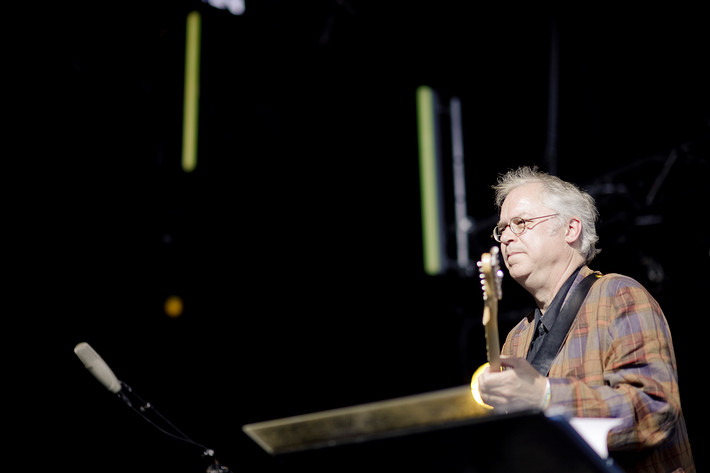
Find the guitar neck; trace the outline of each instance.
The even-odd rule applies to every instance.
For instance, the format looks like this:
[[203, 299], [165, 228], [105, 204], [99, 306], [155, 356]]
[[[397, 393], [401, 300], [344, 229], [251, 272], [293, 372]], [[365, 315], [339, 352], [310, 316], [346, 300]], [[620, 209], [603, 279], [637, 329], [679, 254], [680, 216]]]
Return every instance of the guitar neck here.
[[484, 253], [478, 264], [483, 291], [484, 301], [484, 305], [483, 324], [485, 328], [487, 353], [488, 363], [491, 370], [500, 371], [501, 366], [500, 359], [500, 351], [497, 321], [497, 302], [501, 295], [501, 285], [502, 271], [500, 271], [498, 261], [498, 247], [492, 247], [490, 253]]
[[500, 359], [500, 348], [496, 310], [492, 308], [487, 304], [484, 308], [484, 320], [486, 320], [485, 326], [486, 344], [488, 362], [492, 371], [500, 371], [501, 366]]

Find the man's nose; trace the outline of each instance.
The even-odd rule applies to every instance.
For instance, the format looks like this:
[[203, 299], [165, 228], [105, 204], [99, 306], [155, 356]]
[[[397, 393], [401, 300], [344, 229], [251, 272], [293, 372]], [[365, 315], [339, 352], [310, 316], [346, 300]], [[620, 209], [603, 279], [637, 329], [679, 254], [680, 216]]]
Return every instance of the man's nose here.
[[510, 225], [508, 225], [502, 230], [500, 238], [502, 243], [506, 243], [510, 241], [514, 241], [518, 236], [510, 229]]

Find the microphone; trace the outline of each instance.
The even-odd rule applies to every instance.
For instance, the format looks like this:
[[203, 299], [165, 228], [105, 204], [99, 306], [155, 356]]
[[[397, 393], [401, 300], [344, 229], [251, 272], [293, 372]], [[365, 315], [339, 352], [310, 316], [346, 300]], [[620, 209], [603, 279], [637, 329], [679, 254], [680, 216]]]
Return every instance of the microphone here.
[[[81, 342], [75, 346], [74, 351], [87, 369], [111, 392], [118, 395], [128, 406], [152, 425], [165, 434], [173, 438], [203, 449], [202, 457], [213, 457], [213, 464], [207, 469], [207, 473], [233, 473], [226, 466], [222, 465], [214, 458], [214, 451], [194, 441], [181, 431], [166, 418], [156, 410], [152, 404], [141, 399], [127, 384], [120, 381], [106, 363], [87, 342]], [[134, 406], [129, 396], [140, 402], [140, 407]], [[156, 421], [150, 418], [149, 412], [158, 417]]]
[[113, 393], [118, 393], [122, 387], [121, 383], [107, 364], [87, 342], [81, 342], [75, 346], [74, 351], [84, 365], [96, 378], [104, 386]]

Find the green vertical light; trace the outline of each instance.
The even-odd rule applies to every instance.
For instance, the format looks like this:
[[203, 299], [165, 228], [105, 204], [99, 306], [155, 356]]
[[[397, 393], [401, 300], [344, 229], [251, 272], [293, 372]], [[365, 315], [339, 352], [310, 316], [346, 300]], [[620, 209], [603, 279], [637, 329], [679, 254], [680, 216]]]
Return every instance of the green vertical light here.
[[434, 94], [431, 88], [426, 86], [420, 86], [416, 92], [416, 99], [419, 153], [420, 193], [421, 202], [423, 247], [424, 271], [431, 275], [440, 273], [442, 264], [440, 250], [440, 235], [438, 225], [439, 220], [438, 201], [436, 151], [435, 113]]
[[183, 133], [182, 156], [182, 167], [185, 172], [191, 172], [196, 168], [197, 160], [199, 98], [200, 56], [201, 14], [197, 11], [193, 11], [188, 14], [186, 24], [185, 66], [184, 77]]

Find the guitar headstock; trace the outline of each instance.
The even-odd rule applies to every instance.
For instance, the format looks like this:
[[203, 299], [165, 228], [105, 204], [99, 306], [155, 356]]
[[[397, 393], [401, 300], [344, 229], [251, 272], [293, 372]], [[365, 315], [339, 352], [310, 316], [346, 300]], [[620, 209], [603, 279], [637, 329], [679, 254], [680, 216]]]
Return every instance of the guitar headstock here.
[[500, 268], [499, 259], [499, 248], [495, 246], [491, 248], [489, 253], [484, 253], [477, 264], [483, 292], [483, 297], [484, 301], [496, 301], [502, 299], [502, 284], [503, 272]]

